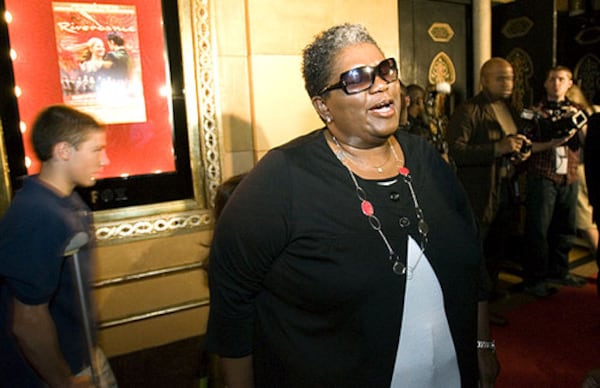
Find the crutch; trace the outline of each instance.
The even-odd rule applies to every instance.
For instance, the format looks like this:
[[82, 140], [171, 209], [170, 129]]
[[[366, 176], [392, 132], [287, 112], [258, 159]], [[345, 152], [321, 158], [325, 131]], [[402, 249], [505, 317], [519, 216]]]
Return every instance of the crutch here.
[[88, 243], [89, 239], [88, 235], [84, 232], [79, 232], [74, 235], [65, 249], [64, 256], [72, 256], [73, 260], [74, 278], [76, 285], [81, 313], [82, 321], [90, 364], [92, 381], [95, 387], [99, 387], [99, 382], [97, 373], [94, 346], [92, 338], [92, 332], [90, 318], [88, 314], [88, 304], [85, 295], [85, 288], [79, 260], [79, 249]]

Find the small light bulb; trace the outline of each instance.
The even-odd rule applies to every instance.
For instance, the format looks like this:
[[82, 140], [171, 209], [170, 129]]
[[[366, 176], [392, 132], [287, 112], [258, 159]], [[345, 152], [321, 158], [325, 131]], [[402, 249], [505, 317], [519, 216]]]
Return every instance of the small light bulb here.
[[12, 14], [9, 11], [5, 11], [4, 16], [4, 20], [5, 18], [6, 23], [10, 24], [13, 20]]
[[171, 92], [171, 89], [169, 85], [166, 85], [159, 88], [159, 95], [165, 97], [166, 97], [170, 96]]
[[27, 130], [27, 125], [24, 121], [20, 121], [19, 128], [20, 126], [20, 132], [24, 134]]
[[17, 98], [21, 96], [22, 95], [22, 91], [20, 87], [19, 86], [15, 86], [14, 91], [15, 95]]
[[9, 54], [12, 61], [15, 61], [17, 58], [17, 54], [16, 50], [15, 50], [11, 48], [10, 50], [10, 54]]

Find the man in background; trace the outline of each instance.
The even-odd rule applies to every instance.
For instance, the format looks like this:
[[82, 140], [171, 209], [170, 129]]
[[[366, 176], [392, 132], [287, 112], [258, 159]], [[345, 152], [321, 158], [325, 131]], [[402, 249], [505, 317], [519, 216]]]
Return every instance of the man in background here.
[[450, 163], [448, 152], [448, 144], [445, 139], [444, 128], [438, 125], [438, 121], [431, 118], [428, 113], [426, 104], [427, 98], [427, 93], [424, 88], [416, 84], [411, 84], [406, 87], [406, 91], [408, 98], [407, 116], [408, 122], [404, 129], [411, 133], [425, 138], [440, 154], [445, 161]]
[[529, 251], [525, 265], [525, 291], [535, 296], [544, 297], [552, 294], [552, 284], [581, 287], [587, 281], [569, 272], [569, 253], [572, 247], [576, 232], [576, 212], [578, 189], [578, 176], [577, 172], [580, 156], [579, 129], [572, 119], [583, 112], [565, 96], [572, 84], [572, 72], [568, 67], [556, 66], [548, 71], [544, 84], [546, 94], [544, 99], [532, 109], [536, 116], [534, 130], [529, 136], [533, 141], [533, 154], [528, 163], [527, 176], [527, 208], [525, 228]]
[[[518, 131], [519, 120], [518, 112], [508, 103], [514, 88], [514, 74], [512, 65], [506, 59], [495, 57], [484, 63], [480, 71], [481, 92], [458, 108], [450, 119], [448, 127], [448, 139], [451, 156], [456, 164], [457, 174], [464, 186], [480, 225], [480, 234], [490, 282], [490, 299], [494, 299], [499, 270], [499, 261], [505, 257], [509, 236], [508, 232], [516, 207], [511, 194], [515, 176], [515, 165], [530, 157], [529, 140]], [[490, 314], [491, 323], [501, 325], [506, 324], [506, 319], [496, 314]]]
[[126, 81], [130, 79], [131, 65], [131, 60], [129, 54], [124, 46], [125, 44], [123, 37], [117, 33], [111, 31], [107, 36], [107, 42], [110, 50], [104, 55], [105, 65], [105, 73], [110, 79], [119, 81], [120, 80]]

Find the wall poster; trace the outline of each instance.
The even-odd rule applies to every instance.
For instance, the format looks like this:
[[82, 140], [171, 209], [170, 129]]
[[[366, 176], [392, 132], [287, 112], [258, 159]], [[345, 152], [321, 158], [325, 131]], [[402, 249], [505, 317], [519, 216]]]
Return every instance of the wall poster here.
[[[183, 160], [185, 155], [178, 155], [177, 140], [187, 142], [187, 137], [178, 139], [174, 116], [171, 67], [169, 63], [165, 25], [163, 21], [164, 3], [176, 11], [175, 2], [164, 2], [160, 0], [88, 0], [66, 1], [38, 0], [33, 7], [29, 1], [15, 0], [3, 0], [10, 19], [7, 23], [11, 54], [11, 64], [17, 96], [19, 124], [24, 151], [27, 174], [36, 174], [40, 166], [31, 146], [29, 129], [38, 112], [44, 107], [53, 104], [64, 103], [91, 114], [107, 126], [107, 152], [110, 162], [99, 175], [98, 179], [126, 178], [179, 172], [178, 157]], [[179, 132], [185, 135], [185, 126]], [[175, 66], [182, 61], [176, 59]]]
[[93, 115], [106, 124], [145, 122], [146, 117], [139, 43], [136, 7], [132, 5], [94, 4], [67, 2], [53, 2], [52, 7], [63, 102]]

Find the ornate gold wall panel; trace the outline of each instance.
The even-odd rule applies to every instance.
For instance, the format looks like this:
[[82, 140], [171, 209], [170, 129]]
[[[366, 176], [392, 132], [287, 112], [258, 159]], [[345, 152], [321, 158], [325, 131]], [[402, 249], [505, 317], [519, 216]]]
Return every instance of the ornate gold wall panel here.
[[512, 96], [512, 101], [517, 110], [520, 110], [533, 104], [533, 100], [531, 80], [534, 74], [534, 68], [532, 59], [526, 51], [520, 48], [515, 48], [505, 57], [513, 66], [515, 76], [514, 85], [514, 90]]
[[454, 64], [451, 58], [444, 52], [440, 51], [433, 59], [430, 64], [428, 74], [428, 80], [430, 84], [435, 85], [442, 83], [447, 83], [451, 85], [455, 83], [456, 79], [456, 73]]
[[596, 55], [589, 53], [581, 58], [575, 67], [574, 72], [574, 78], [582, 90], [588, 101], [593, 101], [594, 92], [600, 87], [600, 58]]
[[444, 23], [436, 22], [431, 25], [428, 30], [428, 34], [434, 42], [439, 42], [446, 43], [450, 41], [454, 36], [454, 32], [452, 28], [448, 23]]
[[524, 36], [528, 34], [534, 24], [530, 18], [524, 16], [509, 20], [503, 27], [501, 31], [503, 35], [507, 38], [512, 39]]
[[9, 188], [10, 188], [9, 172], [5, 146], [3, 141], [4, 137], [3, 132], [2, 123], [0, 120], [0, 215], [2, 215], [8, 207], [10, 202], [10, 192]]

